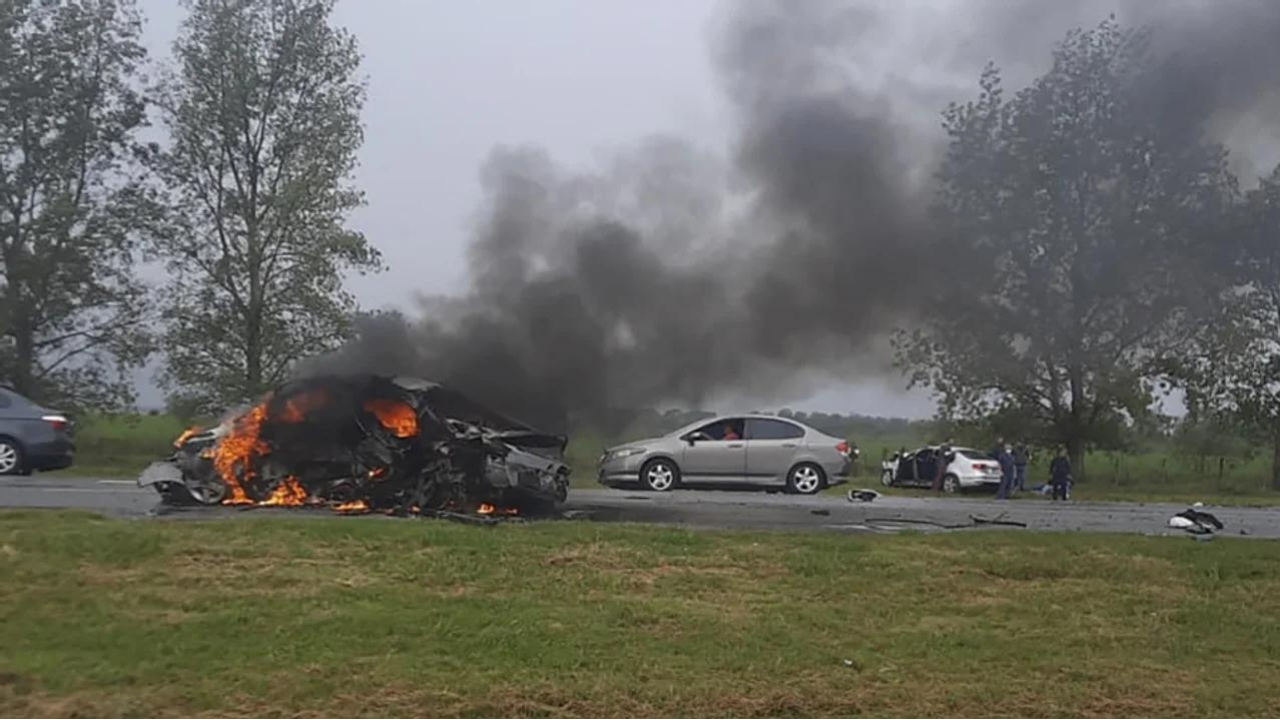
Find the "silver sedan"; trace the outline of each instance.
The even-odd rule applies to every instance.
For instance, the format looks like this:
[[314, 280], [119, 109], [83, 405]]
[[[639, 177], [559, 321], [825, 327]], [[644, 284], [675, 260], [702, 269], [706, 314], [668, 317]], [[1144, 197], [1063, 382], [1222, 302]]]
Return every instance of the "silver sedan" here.
[[783, 486], [789, 491], [802, 494], [813, 494], [828, 486], [846, 481], [857, 453], [847, 441], [827, 435], [793, 420], [765, 415], [735, 415], [700, 421], [661, 437], [633, 442], [607, 449], [599, 461], [598, 482], [608, 486], [639, 483], [654, 491], [669, 491], [684, 482], [703, 484], [752, 484], [764, 486]]

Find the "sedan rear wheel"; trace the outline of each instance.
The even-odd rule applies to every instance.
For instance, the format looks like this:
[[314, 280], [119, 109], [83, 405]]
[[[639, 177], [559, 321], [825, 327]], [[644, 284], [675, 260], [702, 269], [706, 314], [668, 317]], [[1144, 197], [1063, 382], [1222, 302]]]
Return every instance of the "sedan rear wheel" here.
[[21, 449], [15, 441], [5, 438], [0, 440], [0, 475], [18, 474], [22, 472], [23, 461]]
[[943, 477], [943, 491], [950, 494], [955, 494], [959, 492], [961, 488], [959, 478], [953, 474], [949, 474]]
[[805, 463], [796, 466], [789, 472], [787, 482], [788, 489], [795, 493], [806, 495], [814, 495], [822, 489], [824, 481], [822, 468], [810, 463]]
[[646, 464], [642, 470], [641, 477], [646, 486], [651, 490], [657, 492], [664, 492], [672, 490], [679, 480], [679, 470], [672, 462], [664, 459], [656, 459]]

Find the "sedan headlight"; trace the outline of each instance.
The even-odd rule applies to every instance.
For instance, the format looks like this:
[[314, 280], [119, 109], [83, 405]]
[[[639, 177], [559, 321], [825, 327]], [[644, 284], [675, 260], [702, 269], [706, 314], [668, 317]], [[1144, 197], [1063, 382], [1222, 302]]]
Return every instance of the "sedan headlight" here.
[[645, 453], [644, 448], [624, 448], [622, 449], [613, 450], [605, 454], [603, 462], [610, 462]]

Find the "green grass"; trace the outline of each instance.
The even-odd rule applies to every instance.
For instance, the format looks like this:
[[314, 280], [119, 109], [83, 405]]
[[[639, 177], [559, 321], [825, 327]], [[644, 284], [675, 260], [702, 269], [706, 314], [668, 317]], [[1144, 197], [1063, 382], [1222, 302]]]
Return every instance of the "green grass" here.
[[173, 453], [172, 443], [187, 426], [171, 415], [120, 414], [116, 415], [89, 415], [78, 419], [75, 437], [77, 449], [75, 465], [61, 474], [76, 476], [135, 477], [148, 463]]
[[81, 513], [0, 513], [0, 714], [8, 716], [430, 716], [811, 716], [844, 715], [951, 716], [1274, 716], [1280, 712], [1280, 630], [1273, 601], [1280, 593], [1280, 544], [1226, 538], [1204, 545], [1185, 538], [987, 533], [897, 537], [723, 533], [565, 522], [478, 528], [426, 521], [248, 518], [216, 523], [108, 521]]

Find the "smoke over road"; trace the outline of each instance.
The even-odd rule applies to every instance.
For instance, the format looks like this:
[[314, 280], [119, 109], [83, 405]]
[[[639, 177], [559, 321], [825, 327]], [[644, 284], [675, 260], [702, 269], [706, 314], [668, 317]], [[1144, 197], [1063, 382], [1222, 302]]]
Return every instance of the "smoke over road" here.
[[1157, 53], [1173, 63], [1150, 90], [1149, 101], [1170, 124], [1208, 117], [1246, 175], [1257, 169], [1250, 163], [1271, 137], [1265, 119], [1277, 102], [1280, 6], [1270, 2], [987, 2], [921, 3], [763, 0], [727, 3], [715, 20], [711, 51], [736, 120], [730, 161], [671, 137], [649, 138], [621, 150], [604, 166], [584, 171], [564, 168], [537, 148], [497, 148], [480, 172], [485, 201], [469, 250], [470, 291], [462, 297], [426, 299], [417, 317], [383, 316], [362, 321], [359, 337], [335, 355], [304, 364], [303, 371], [352, 369], [419, 374], [454, 385], [485, 403], [548, 427], [563, 426], [571, 416], [671, 401], [696, 404], [709, 393], [730, 390], [765, 402], [822, 380], [887, 372], [886, 336], [912, 321], [920, 294], [943, 277], [961, 248], [936, 246], [927, 225], [931, 178], [944, 142], [937, 115], [948, 102], [972, 98], [982, 65], [995, 60], [1012, 90], [1049, 67], [1051, 46], [1072, 27], [1092, 27], [1113, 12], [1127, 25], [1150, 24]]

